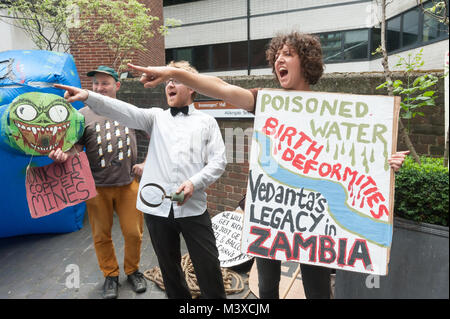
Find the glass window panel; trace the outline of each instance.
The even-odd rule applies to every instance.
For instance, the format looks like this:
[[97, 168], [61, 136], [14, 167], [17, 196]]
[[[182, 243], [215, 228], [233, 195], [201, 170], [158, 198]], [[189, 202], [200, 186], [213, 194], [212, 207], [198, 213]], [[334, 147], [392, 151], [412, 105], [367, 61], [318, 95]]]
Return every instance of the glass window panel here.
[[261, 39], [259, 40], [252, 40], [251, 43], [251, 67], [267, 67], [268, 65], [265, 52], [269, 43], [270, 39]]
[[[423, 40], [421, 41], [425, 42], [430, 41], [439, 37], [440, 34], [444, 34], [441, 30], [445, 30], [445, 25], [442, 23], [433, 18], [428, 14], [422, 13], [424, 15], [423, 20], [423, 28], [422, 32]], [[427, 2], [424, 6], [425, 9], [429, 9], [429, 8], [433, 7], [433, 2]]]
[[173, 5], [186, 3], [199, 1], [201, 0], [163, 0], [163, 5], [164, 7]]
[[165, 59], [167, 65], [170, 61], [174, 60], [174, 50], [176, 49], [166, 49], [165, 52]]
[[236, 42], [230, 43], [231, 49], [231, 68], [247, 68], [248, 62], [247, 60], [248, 52], [247, 53], [248, 48], [247, 41], [243, 41], [239, 42]]
[[371, 46], [370, 51], [371, 49], [370, 56], [370, 57], [374, 58], [378, 58], [381, 57], [381, 53], [373, 54], [381, 44], [381, 29], [379, 28], [374, 28], [370, 31], [372, 32]]
[[413, 44], [417, 42], [418, 41], [419, 29], [419, 8], [415, 8], [414, 10], [409, 11], [404, 14], [403, 21], [403, 30], [402, 34], [403, 40], [402, 46], [405, 47]]
[[228, 43], [224, 43], [226, 44], [216, 44], [212, 46], [213, 56], [213, 63], [212, 68], [215, 70], [223, 70], [228, 69], [229, 65], [228, 61], [229, 57], [229, 47]]
[[341, 43], [342, 37], [342, 32], [335, 32], [333, 33], [328, 33], [320, 34], [319, 37], [321, 43], [324, 59], [325, 62], [334, 61], [338, 61], [343, 59], [342, 52], [342, 47]]
[[192, 48], [181, 48], [177, 49], [174, 49], [174, 57], [173, 55], [174, 60], [180, 61], [182, 60], [187, 61], [192, 64], [193, 64], [192, 52]]
[[344, 33], [345, 37], [344, 46], [344, 56], [345, 60], [362, 59], [367, 58], [368, 48], [368, 40], [369, 34], [367, 29], [365, 30], [360, 30], [348, 31]]
[[424, 16], [423, 27], [423, 31], [422, 33], [424, 42], [430, 41], [439, 37], [439, 22], [437, 21], [431, 17], [425, 14]]
[[400, 40], [401, 20], [401, 16], [388, 20], [387, 25], [386, 46], [388, 52], [396, 50], [400, 48]]
[[209, 46], [199, 46], [193, 48], [193, 54], [192, 52], [193, 57], [193, 61], [192, 65], [199, 71], [208, 70], [210, 69], [209, 56]]

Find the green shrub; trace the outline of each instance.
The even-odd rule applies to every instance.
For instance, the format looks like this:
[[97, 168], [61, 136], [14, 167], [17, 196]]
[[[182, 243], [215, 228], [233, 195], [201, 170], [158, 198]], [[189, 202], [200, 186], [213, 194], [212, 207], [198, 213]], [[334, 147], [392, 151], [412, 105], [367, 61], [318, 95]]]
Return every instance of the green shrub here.
[[443, 158], [435, 158], [421, 157], [421, 165], [417, 164], [412, 158], [408, 156], [399, 172], [396, 175], [395, 202], [394, 215], [419, 222], [448, 226], [449, 208], [449, 173], [448, 168], [443, 166]]

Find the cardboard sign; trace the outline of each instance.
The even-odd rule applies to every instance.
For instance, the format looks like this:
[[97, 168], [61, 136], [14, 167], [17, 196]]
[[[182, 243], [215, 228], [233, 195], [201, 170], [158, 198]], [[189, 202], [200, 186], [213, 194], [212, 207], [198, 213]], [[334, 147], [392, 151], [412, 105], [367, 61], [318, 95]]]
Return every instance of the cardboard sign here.
[[95, 185], [85, 151], [76, 155], [69, 157], [69, 159], [63, 163], [54, 163], [41, 167], [33, 167], [28, 169], [26, 177], [26, 187], [27, 199], [30, 212], [32, 218], [39, 218], [59, 211], [68, 206], [76, 205], [97, 195]]
[[260, 257], [319, 265], [327, 267], [381, 275], [386, 275], [392, 236], [393, 190], [394, 176], [387, 161], [396, 147], [399, 98], [383, 96], [369, 96], [296, 91], [260, 90], [258, 94], [247, 191], [243, 232], [242, 252]]
[[228, 211], [226, 211], [216, 215], [212, 219], [212, 226], [214, 233], [219, 254], [219, 259], [221, 267], [232, 267], [244, 263], [253, 257], [241, 253], [240, 248], [243, 217], [243, 213]]

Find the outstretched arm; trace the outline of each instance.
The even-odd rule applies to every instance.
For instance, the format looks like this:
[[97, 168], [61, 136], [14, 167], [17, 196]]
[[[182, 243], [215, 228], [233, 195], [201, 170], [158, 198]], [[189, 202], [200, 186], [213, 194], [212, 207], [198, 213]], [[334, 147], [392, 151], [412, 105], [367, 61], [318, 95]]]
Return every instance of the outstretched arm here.
[[131, 128], [143, 130], [147, 132], [150, 132], [156, 110], [152, 109], [142, 109], [126, 102], [90, 91], [84, 90], [76, 87], [58, 84], [53, 84], [54, 87], [65, 90], [64, 98], [70, 103], [77, 101], [83, 101], [97, 114], [116, 120], [122, 124]]
[[153, 87], [170, 79], [174, 79], [189, 87], [199, 93], [208, 96], [215, 98], [220, 99], [233, 105], [244, 109], [248, 111], [254, 111], [254, 95], [249, 90], [233, 85], [229, 84], [217, 77], [200, 74], [195, 74], [179, 68], [169, 67], [146, 67], [136, 66], [132, 64], [128, 64], [129, 67], [142, 73], [140, 81], [147, 88]]

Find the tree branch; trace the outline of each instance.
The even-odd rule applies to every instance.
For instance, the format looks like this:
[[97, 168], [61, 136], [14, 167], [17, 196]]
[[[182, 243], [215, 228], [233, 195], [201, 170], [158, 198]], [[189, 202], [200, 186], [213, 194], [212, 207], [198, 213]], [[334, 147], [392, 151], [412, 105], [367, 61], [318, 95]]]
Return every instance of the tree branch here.
[[[384, 71], [385, 77], [388, 82], [387, 87], [389, 96], [393, 96], [392, 78], [390, 68], [389, 70], [388, 55], [386, 45], [386, 0], [381, 0], [381, 8], [382, 12], [381, 23], [381, 48], [383, 56], [382, 60], [382, 64]], [[420, 159], [409, 137], [408, 133], [401, 120], [401, 118], [399, 115], [398, 121], [399, 131], [401, 140], [403, 141], [410, 151], [410, 155], [413, 157], [416, 162], [420, 164]]]

